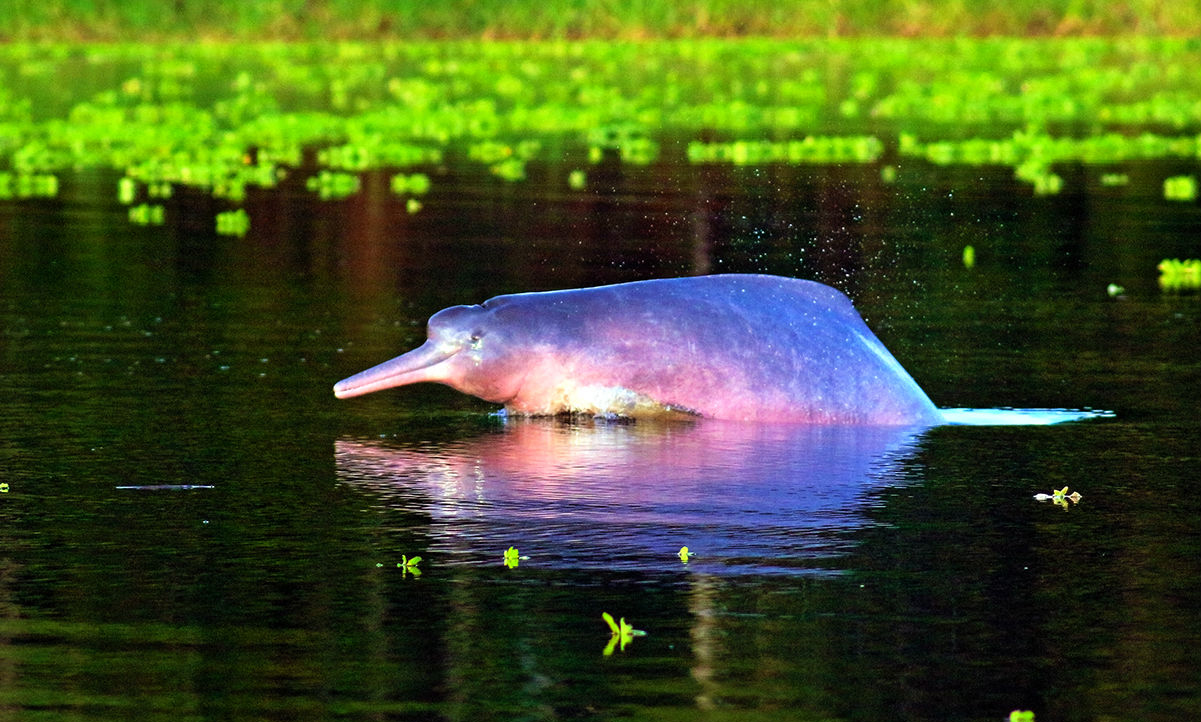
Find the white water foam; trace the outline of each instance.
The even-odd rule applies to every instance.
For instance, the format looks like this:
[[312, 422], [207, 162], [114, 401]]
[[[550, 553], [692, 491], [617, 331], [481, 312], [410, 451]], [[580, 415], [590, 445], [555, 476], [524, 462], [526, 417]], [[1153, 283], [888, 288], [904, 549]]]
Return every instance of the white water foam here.
[[1046, 425], [1100, 418], [1112, 418], [1116, 415], [1111, 411], [1088, 409], [1027, 409], [1005, 408], [944, 408], [940, 410], [949, 425], [998, 426], [1027, 425]]

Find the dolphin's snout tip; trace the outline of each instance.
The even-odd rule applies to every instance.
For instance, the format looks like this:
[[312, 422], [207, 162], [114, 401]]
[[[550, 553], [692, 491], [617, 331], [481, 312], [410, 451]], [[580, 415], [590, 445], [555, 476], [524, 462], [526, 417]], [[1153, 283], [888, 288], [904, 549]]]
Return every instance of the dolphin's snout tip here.
[[336, 383], [332, 388], [335, 397], [339, 399], [349, 398], [355, 395], [353, 388], [345, 379]]

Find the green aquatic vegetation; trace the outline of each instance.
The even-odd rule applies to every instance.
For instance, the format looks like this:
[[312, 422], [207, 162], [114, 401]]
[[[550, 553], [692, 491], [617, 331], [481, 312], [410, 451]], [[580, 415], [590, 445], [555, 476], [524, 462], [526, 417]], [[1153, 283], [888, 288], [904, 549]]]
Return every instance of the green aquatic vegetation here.
[[486, 164], [495, 164], [511, 158], [516, 154], [511, 145], [495, 141], [484, 141], [472, 144], [468, 147], [467, 154], [469, 159]]
[[128, 217], [130, 222], [136, 225], [149, 226], [154, 226], [163, 225], [165, 221], [165, 210], [162, 205], [152, 204], [139, 204], [128, 209]]
[[1061, 507], [1066, 510], [1069, 506], [1069, 502], [1073, 504], [1077, 503], [1082, 499], [1082, 495], [1077, 492], [1068, 493], [1069, 487], [1066, 486], [1061, 489], [1053, 490], [1050, 494], [1042, 493], [1034, 495], [1034, 499], [1040, 501], [1050, 501], [1054, 504]]
[[373, 143], [350, 144], [321, 149], [317, 155], [317, 164], [336, 170], [359, 172], [382, 168], [395, 168], [438, 163], [442, 161], [442, 154], [439, 150], [423, 146], [396, 142], [385, 142], [377, 138]]
[[361, 181], [359, 176], [350, 173], [322, 170], [317, 175], [306, 179], [306, 188], [316, 193], [323, 200], [330, 200], [343, 199], [358, 193], [361, 187]]
[[[1034, 174], [1028, 179], [1032, 182], [1035, 195], [1052, 195], [1057, 194], [1062, 190], [1063, 184], [1063, 178], [1056, 174], [1048, 171]], [[1018, 178], [1024, 178], [1019, 173]]]
[[687, 147], [687, 156], [690, 163], [726, 163], [736, 165], [762, 165], [776, 163], [803, 164], [872, 163], [880, 158], [884, 149], [883, 143], [875, 136], [807, 136], [801, 139], [783, 142], [761, 141], [737, 141], [720, 143], [690, 142]]
[[167, 182], [156, 182], [148, 184], [147, 193], [149, 198], [158, 199], [167, 199], [172, 197], [174, 191], [172, 185]]
[[602, 612], [602, 618], [606, 623], [611, 631], [611, 637], [603, 652], [603, 656], [610, 656], [615, 650], [625, 651], [625, 647], [637, 636], [646, 636], [646, 631], [635, 629], [622, 617], [618, 622], [607, 612]]
[[[590, 163], [600, 163], [610, 152], [625, 162], [635, 165], [649, 165], [659, 157], [660, 147], [658, 143], [648, 136], [649, 129], [646, 124], [627, 123], [611, 124], [587, 129], [586, 138]], [[658, 118], [655, 123], [661, 122]]]
[[1179, 201], [1191, 201], [1196, 200], [1198, 191], [1196, 177], [1184, 175], [1166, 178], [1163, 183], [1163, 194], [1165, 199]]
[[[400, 569], [403, 577], [411, 574], [415, 577], [419, 577], [422, 573], [417, 565], [422, 561], [422, 557], [418, 556], [408, 557], [402, 554], [402, 560], [396, 563], [396, 568]], [[382, 568], [385, 564], [377, 562], [375, 568]]]
[[135, 182], [132, 178], [124, 177], [118, 181], [118, 194], [117, 192], [118, 201], [123, 205], [129, 205], [136, 199], [137, 187]]
[[1158, 280], [1160, 288], [1165, 291], [1201, 290], [1201, 259], [1164, 259], [1156, 266], [1160, 272]]
[[974, 246], [969, 244], [964, 246], [961, 259], [964, 267], [969, 270], [975, 267], [976, 259], [976, 254]]
[[43, 198], [52, 198], [58, 195], [59, 187], [58, 177], [53, 174], [43, 173], [12, 173], [0, 172], [0, 200]]
[[521, 555], [516, 547], [510, 546], [503, 554], [502, 559], [503, 565], [510, 569], [519, 567], [520, 561], [529, 559], [530, 557]]
[[1062, 178], [1049, 169], [1056, 163], [1116, 164], [1136, 160], [1178, 158], [1185, 159], [1198, 157], [1201, 147], [1201, 138], [1194, 136], [1162, 136], [1149, 132], [1130, 137], [1113, 132], [1081, 138], [1055, 136], [1035, 127], [1015, 130], [1010, 137], [990, 139], [975, 138], [922, 142], [914, 134], [902, 133], [899, 138], [898, 149], [901, 154], [919, 157], [937, 165], [1002, 165], [1015, 167], [1015, 177], [1032, 184], [1039, 195], [1056, 194], [1062, 189]]
[[473, 143], [468, 147], [467, 159], [488, 165], [490, 173], [506, 181], [513, 182], [524, 180], [526, 176], [525, 171], [527, 163], [537, 157], [542, 145], [540, 141], [528, 140], [513, 144], [490, 140]]
[[[12, 199], [45, 196], [63, 174], [101, 167], [119, 172], [118, 200], [124, 205], [164, 198], [176, 187], [198, 189], [238, 205], [255, 189], [274, 189], [287, 174], [300, 171], [317, 197], [333, 201], [356, 193], [361, 174], [385, 170], [411, 213], [421, 208], [416, 179], [446, 165], [478, 164], [503, 182], [523, 182], [539, 164], [617, 163], [638, 167], [662, 162], [758, 167], [776, 164], [878, 164], [881, 182], [896, 183], [898, 166], [911, 159], [938, 165], [1008, 167], [1040, 196], [1064, 192], [1067, 163], [1106, 166], [1102, 185], [1124, 185], [1130, 178], [1117, 166], [1134, 161], [1201, 158], [1200, 47], [1182, 38], [915, 39], [866, 37], [849, 39], [686, 39], [646, 42], [364, 42], [224, 45], [189, 43], [58, 46], [0, 45], [0, 173], [9, 174], [0, 192]], [[566, 176], [569, 189], [584, 190], [589, 177], [579, 168]], [[1184, 200], [1184, 184], [1170, 192]]]
[[429, 192], [431, 184], [429, 176], [423, 173], [415, 173], [410, 175], [402, 174], [393, 175], [390, 181], [390, 188], [393, 193], [399, 195], [411, 194], [416, 195], [423, 195]]
[[514, 158], [511, 158], [492, 165], [489, 170], [492, 174], [506, 181], [514, 182], [525, 180], [526, 176], [526, 163], [520, 159]]
[[241, 237], [245, 235], [249, 230], [250, 226], [250, 219], [245, 210], [239, 208], [231, 211], [221, 212], [216, 215], [216, 232], [220, 235], [225, 235]]

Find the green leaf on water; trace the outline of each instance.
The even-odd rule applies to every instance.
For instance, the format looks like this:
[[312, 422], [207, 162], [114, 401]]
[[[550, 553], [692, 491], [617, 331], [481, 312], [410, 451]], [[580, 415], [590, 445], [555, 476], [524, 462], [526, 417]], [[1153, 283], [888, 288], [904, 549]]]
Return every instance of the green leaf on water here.
[[602, 612], [602, 617], [611, 629], [612, 634], [618, 635], [622, 632], [618, 624], [610, 614], [606, 612]]
[[602, 617], [611, 630], [611, 637], [603, 652], [603, 656], [610, 656], [615, 649], [623, 651], [628, 643], [636, 636], [646, 636], [646, 631], [636, 629], [622, 617], [617, 622], [608, 612], [602, 612]]

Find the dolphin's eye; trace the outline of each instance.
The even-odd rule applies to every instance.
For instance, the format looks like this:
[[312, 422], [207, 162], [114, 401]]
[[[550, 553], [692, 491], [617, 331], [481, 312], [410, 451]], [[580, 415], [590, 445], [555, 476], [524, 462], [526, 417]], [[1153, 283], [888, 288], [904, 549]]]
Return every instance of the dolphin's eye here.
[[482, 345], [482, 332], [476, 331], [470, 335], [469, 340], [470, 347], [474, 350], [479, 350]]

